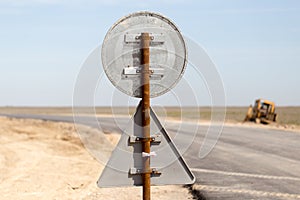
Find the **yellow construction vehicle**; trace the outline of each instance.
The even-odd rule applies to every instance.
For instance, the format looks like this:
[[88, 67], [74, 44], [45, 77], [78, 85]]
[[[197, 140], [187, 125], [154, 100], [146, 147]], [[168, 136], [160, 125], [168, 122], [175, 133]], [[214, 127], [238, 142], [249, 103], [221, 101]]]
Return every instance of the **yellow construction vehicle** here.
[[255, 102], [254, 106], [251, 105], [249, 106], [247, 114], [244, 120], [244, 122], [247, 121], [254, 121], [257, 123], [270, 124], [268, 123], [276, 122], [277, 120], [277, 113], [275, 113], [275, 103], [267, 100], [257, 99]]

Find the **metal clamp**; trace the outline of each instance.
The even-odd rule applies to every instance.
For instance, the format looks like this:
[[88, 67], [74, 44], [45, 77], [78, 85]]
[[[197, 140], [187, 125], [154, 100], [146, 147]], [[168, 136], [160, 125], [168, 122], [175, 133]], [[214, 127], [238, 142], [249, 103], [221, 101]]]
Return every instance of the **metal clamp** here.
[[130, 136], [129, 141], [132, 144], [139, 142], [146, 142], [150, 141], [152, 143], [161, 143], [161, 135], [157, 134], [155, 134], [155, 135], [149, 138], [145, 138], [136, 136]]
[[[126, 33], [124, 36], [124, 40], [125, 44], [139, 44], [141, 41], [141, 35], [139, 34], [132, 34]], [[164, 34], [150, 34], [150, 45], [155, 45], [160, 44], [158, 45], [164, 44], [165, 40], [164, 36], [162, 35]]]
[[159, 172], [156, 168], [150, 168], [150, 170], [148, 171], [144, 171], [143, 169], [131, 168], [130, 169], [129, 174], [132, 175], [137, 175], [146, 174], [157, 175], [155, 176], [159, 175], [158, 176], [162, 174], [163, 173]]
[[[126, 79], [135, 78], [140, 76], [142, 72], [142, 69], [139, 67], [134, 67], [128, 66], [123, 69], [122, 75], [122, 79]], [[164, 76], [164, 70], [163, 68], [155, 67], [150, 67], [149, 70], [149, 75], [151, 80], [161, 80]]]

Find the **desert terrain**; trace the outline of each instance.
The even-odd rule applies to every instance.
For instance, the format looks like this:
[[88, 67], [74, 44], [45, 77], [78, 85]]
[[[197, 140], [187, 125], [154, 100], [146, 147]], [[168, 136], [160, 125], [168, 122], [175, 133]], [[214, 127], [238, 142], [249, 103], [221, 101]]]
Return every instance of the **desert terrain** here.
[[[96, 183], [105, 165], [100, 163], [84, 148], [78, 135], [76, 128], [80, 128], [81, 131], [92, 132], [96, 132], [99, 130], [84, 126], [75, 127], [72, 123], [53, 122], [41, 120], [25, 119], [18, 119], [2, 116], [0, 120], [0, 190], [1, 194], [0, 199], [20, 199], [24, 200], [41, 199], [83, 199], [87, 200], [98, 199], [106, 199], [110, 200], [119, 199], [141, 199], [141, 187], [117, 188], [98, 188]], [[247, 107], [241, 108], [228, 108], [225, 122], [227, 126], [243, 126], [259, 128], [270, 128], [299, 132], [300, 121], [299, 116], [300, 108], [286, 107], [277, 109], [280, 119], [278, 123], [269, 126], [251, 123], [242, 123], [242, 121]], [[180, 186], [174, 186], [152, 187], [152, 198], [165, 200], [170, 199], [193, 199], [191, 188], [186, 187]], [[72, 108], [19, 108], [5, 107], [0, 109], [0, 114], [36, 114], [59, 115], [72, 115]], [[103, 136], [103, 140], [111, 141], [110, 148], [103, 146], [103, 154], [108, 158], [119, 138], [118, 134], [97, 134]], [[182, 112], [177, 108], [168, 108], [166, 111], [168, 120], [178, 120], [179, 112]], [[208, 121], [210, 117], [210, 113], [208, 108], [202, 108], [201, 120], [204, 122]], [[112, 111], [108, 108], [97, 108], [96, 111], [98, 115], [110, 115]], [[193, 120], [196, 115], [192, 108], [182, 111], [188, 113], [184, 115]], [[128, 114], [128, 110], [119, 108], [119, 113]], [[131, 108], [129, 114], [133, 113], [135, 109]]]
[[[96, 182], [100, 175], [104, 166], [94, 159], [86, 150], [81, 143], [73, 124], [38, 120], [24, 119], [17, 119], [4, 117], [0, 117], [0, 192], [1, 194], [0, 199], [6, 200], [11, 199], [17, 200], [52, 199], [81, 199], [85, 200], [112, 199], [123, 199], [128, 200], [137, 199], [141, 199], [141, 187], [119, 188], [98, 188]], [[181, 186], [164, 186], [162, 187], [152, 187], [152, 195], [153, 199], [193, 199], [188, 189]], [[108, 135], [110, 141], [115, 145], [118, 139]], [[98, 131], [84, 126], [81, 128], [87, 131]]]

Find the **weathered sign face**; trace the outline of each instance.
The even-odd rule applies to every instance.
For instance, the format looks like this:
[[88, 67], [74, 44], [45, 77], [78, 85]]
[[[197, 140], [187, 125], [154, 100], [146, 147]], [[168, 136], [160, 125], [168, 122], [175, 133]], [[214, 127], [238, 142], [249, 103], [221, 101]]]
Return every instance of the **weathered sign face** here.
[[[170, 90], [181, 78], [185, 69], [187, 60], [185, 43], [182, 36], [176, 27], [171, 21], [160, 15], [148, 12], [137, 12], [121, 19], [110, 29], [105, 38], [102, 49], [102, 59], [103, 67], [107, 76], [113, 84], [124, 93], [134, 97], [143, 97], [131, 122], [123, 133], [119, 142], [112, 154], [98, 182], [98, 187], [133, 186], [138, 186], [143, 185], [145, 197], [150, 197], [150, 181], [145, 181], [145, 174], [151, 181], [152, 185], [179, 184], [191, 184], [196, 180], [169, 136], [150, 107], [149, 96], [149, 87], [145, 90], [141, 90], [143, 81], [142, 78], [148, 80], [144, 82], [147, 87], [150, 80], [150, 96], [155, 97], [163, 94]], [[145, 50], [140, 50], [146, 40], [148, 44], [144, 46]], [[141, 63], [145, 63], [146, 67], [141, 66]], [[146, 145], [148, 145], [148, 150], [144, 150]], [[148, 67], [148, 61], [150, 57], [150, 62]], [[140, 39], [143, 34], [143, 40]]]
[[[141, 145], [137, 138], [142, 138], [142, 121], [141, 117], [142, 113], [141, 105], [139, 105], [134, 116], [128, 125], [128, 129], [124, 131], [117, 146], [113, 152], [101, 176], [98, 181], [98, 186], [101, 187], [137, 186], [142, 186], [142, 181], [141, 173], [143, 166], [143, 154]], [[151, 184], [154, 185], [183, 184], [192, 184], [195, 182], [195, 178], [193, 174], [190, 170], [163, 126], [151, 108], [150, 112], [151, 124], [150, 123], [153, 141], [151, 144], [151, 166], [153, 173], [151, 176]]]
[[161, 95], [172, 89], [180, 79], [182, 77], [187, 61], [187, 52], [184, 40], [177, 27], [168, 19], [158, 14], [147, 12], [138, 12], [124, 17], [114, 24], [108, 32], [104, 40], [102, 48], [102, 62], [105, 73], [111, 82], [121, 91], [131, 96], [141, 98], [141, 80], [140, 75], [142, 67], [140, 63], [141, 56], [140, 51], [140, 37], [141, 33], [150, 33], [150, 97], [156, 97]]

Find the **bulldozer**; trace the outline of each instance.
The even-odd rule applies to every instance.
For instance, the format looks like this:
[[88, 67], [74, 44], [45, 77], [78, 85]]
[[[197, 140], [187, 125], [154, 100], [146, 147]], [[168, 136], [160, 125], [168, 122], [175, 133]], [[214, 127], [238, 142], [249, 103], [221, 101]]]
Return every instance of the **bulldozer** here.
[[277, 121], [277, 117], [278, 117], [277, 113], [275, 113], [275, 103], [270, 101], [261, 99], [257, 99], [255, 102], [254, 106], [250, 105], [248, 109], [248, 111], [244, 120], [244, 122], [247, 121], [253, 121], [257, 123], [269, 124]]

